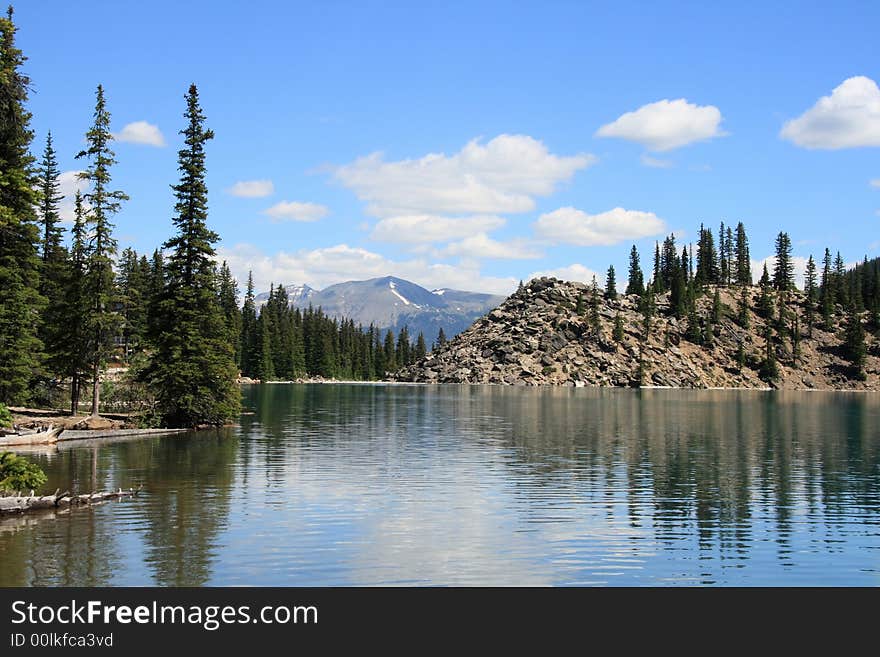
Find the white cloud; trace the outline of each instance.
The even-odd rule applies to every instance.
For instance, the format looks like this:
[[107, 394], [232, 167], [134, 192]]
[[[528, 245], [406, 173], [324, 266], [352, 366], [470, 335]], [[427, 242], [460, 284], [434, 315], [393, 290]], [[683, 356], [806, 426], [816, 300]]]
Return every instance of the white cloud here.
[[262, 212], [277, 222], [284, 221], [311, 222], [317, 221], [329, 214], [329, 209], [322, 205], [309, 202], [286, 201], [282, 201]]
[[230, 195], [245, 198], [260, 198], [268, 196], [274, 193], [274, 186], [272, 180], [238, 181], [226, 190]]
[[869, 181], [870, 186], [876, 188], [880, 188], [880, 178], [876, 179], [873, 179]]
[[785, 123], [779, 136], [807, 149], [837, 149], [870, 146], [880, 146], [880, 89], [872, 79], [857, 75], [846, 80], [833, 90], [830, 96], [823, 96], [809, 109], [800, 116]]
[[583, 246], [604, 246], [611, 245], [627, 240], [633, 240], [659, 234], [667, 230], [664, 221], [651, 212], [628, 210], [618, 207], [596, 215], [590, 215], [573, 207], [564, 207], [549, 213], [541, 215], [534, 225], [535, 231], [538, 236], [556, 243], [562, 243]]
[[701, 106], [687, 102], [684, 98], [675, 100], [666, 99], [645, 105], [634, 111], [625, 113], [611, 123], [601, 126], [595, 135], [599, 137], [610, 137], [619, 138], [639, 143], [651, 151], [662, 152], [672, 150], [693, 143], [726, 135], [720, 128], [722, 117], [720, 110], [713, 105]]
[[653, 168], [670, 168], [674, 166], [674, 162], [670, 160], [666, 160], [652, 157], [646, 154], [642, 154], [640, 158], [641, 163], [645, 166]]
[[160, 147], [164, 147], [166, 144], [164, 137], [158, 127], [145, 121], [138, 121], [125, 125], [119, 133], [113, 135], [116, 141]]
[[88, 181], [80, 180], [78, 176], [83, 172], [76, 170], [62, 172], [59, 177], [59, 193], [64, 196], [63, 200], [59, 203], [59, 212], [62, 222], [72, 224], [74, 220], [74, 202], [76, 191], [78, 190], [83, 194], [88, 188]]
[[502, 227], [507, 222], [501, 217], [490, 215], [478, 215], [467, 217], [447, 217], [421, 214], [396, 216], [383, 219], [377, 223], [371, 234], [372, 239], [385, 242], [415, 244], [419, 243], [442, 242], [465, 237], [478, 233], [488, 231]]
[[561, 279], [565, 281], [579, 281], [584, 283], [591, 284], [594, 276], [600, 288], [604, 288], [605, 277], [581, 264], [575, 263], [570, 265], [550, 270], [534, 272], [528, 276], [528, 280], [543, 277], [553, 277]]
[[460, 241], [451, 243], [439, 251], [437, 255], [446, 256], [458, 256], [466, 258], [513, 259], [527, 259], [540, 258], [542, 254], [529, 245], [528, 241], [521, 239], [516, 239], [505, 242], [494, 240], [485, 233], [479, 233], [467, 237]]
[[319, 289], [340, 282], [392, 275], [416, 282], [430, 290], [443, 287], [500, 294], [507, 294], [515, 289], [517, 281], [512, 278], [482, 276], [477, 263], [464, 261], [457, 265], [433, 264], [421, 258], [402, 261], [394, 261], [362, 248], [341, 244], [329, 247], [290, 253], [280, 251], [270, 255], [250, 244], [238, 244], [230, 248], [222, 247], [218, 249], [217, 260], [226, 260], [243, 290], [249, 270], [253, 271], [255, 286], [258, 291], [268, 290], [270, 283], [283, 284], [306, 283]]
[[477, 139], [471, 141], [455, 154], [432, 153], [418, 158], [386, 162], [381, 153], [374, 153], [334, 169], [334, 176], [368, 205], [369, 214], [380, 217], [404, 215], [482, 214], [527, 212], [535, 208], [534, 197], [551, 195], [560, 183], [570, 180], [575, 172], [594, 163], [597, 159], [592, 155], [558, 156], [550, 153], [543, 143], [529, 136], [503, 134], [483, 144]]

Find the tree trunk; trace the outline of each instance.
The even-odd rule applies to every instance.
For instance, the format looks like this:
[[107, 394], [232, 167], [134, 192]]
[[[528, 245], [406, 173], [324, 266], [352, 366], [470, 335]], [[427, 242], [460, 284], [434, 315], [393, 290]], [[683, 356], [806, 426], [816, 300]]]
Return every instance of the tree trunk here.
[[93, 392], [92, 403], [91, 416], [95, 417], [99, 416], [99, 394], [100, 390], [99, 371], [99, 365], [96, 361], [94, 365], [93, 374], [94, 377], [93, 382]]
[[78, 374], [73, 374], [71, 382], [71, 415], [76, 417], [78, 411], [80, 392], [80, 379]]

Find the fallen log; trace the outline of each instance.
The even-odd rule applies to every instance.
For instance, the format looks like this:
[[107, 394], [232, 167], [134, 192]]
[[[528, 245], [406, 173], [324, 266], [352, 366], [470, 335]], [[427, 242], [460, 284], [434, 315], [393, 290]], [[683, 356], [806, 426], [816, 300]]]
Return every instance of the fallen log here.
[[60, 494], [57, 489], [53, 495], [35, 496], [32, 490], [29, 495], [17, 494], [0, 498], [0, 515], [25, 512], [33, 510], [46, 509], [82, 505], [89, 505], [123, 497], [136, 496], [142, 489], [142, 485], [135, 489], [124, 490], [120, 488], [116, 491], [109, 491], [81, 494], [73, 494], [68, 491]]

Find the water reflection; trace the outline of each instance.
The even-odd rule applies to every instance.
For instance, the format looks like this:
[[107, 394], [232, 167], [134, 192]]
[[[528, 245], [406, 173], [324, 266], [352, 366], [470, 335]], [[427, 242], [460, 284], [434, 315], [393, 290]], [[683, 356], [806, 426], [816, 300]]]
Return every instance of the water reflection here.
[[143, 498], [50, 517], [0, 521], [0, 584], [320, 585], [351, 584], [880, 584], [880, 440], [875, 433], [880, 407], [875, 396], [849, 393], [548, 389], [454, 386], [268, 385], [245, 388], [247, 413], [237, 428], [220, 432], [148, 439], [35, 457], [49, 471], [52, 486], [73, 484], [79, 488], [145, 485]]

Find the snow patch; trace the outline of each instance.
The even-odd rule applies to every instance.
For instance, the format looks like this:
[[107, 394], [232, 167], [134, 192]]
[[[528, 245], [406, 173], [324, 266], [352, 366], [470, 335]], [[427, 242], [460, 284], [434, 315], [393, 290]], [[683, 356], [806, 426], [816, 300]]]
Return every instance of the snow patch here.
[[408, 300], [398, 292], [397, 292], [395, 284], [393, 281], [389, 281], [389, 286], [392, 293], [402, 301], [403, 301], [405, 305], [410, 305], [410, 301]]

